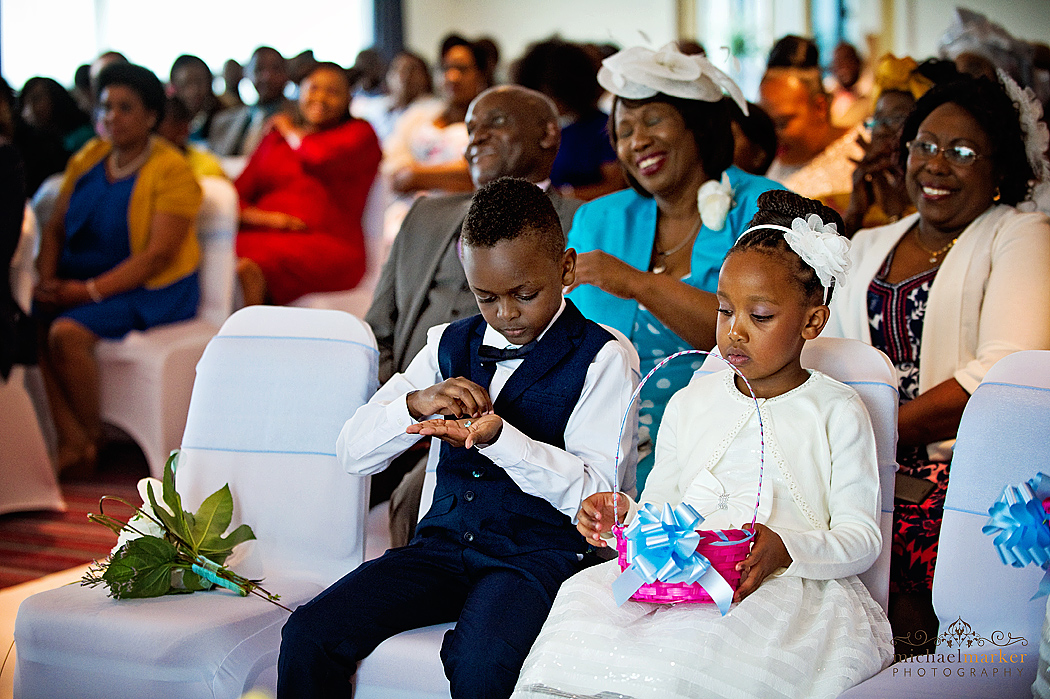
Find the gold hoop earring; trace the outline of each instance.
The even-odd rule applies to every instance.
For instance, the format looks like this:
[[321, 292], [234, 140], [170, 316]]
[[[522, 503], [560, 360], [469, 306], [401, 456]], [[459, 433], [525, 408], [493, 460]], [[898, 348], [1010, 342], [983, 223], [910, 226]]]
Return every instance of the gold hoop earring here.
[[995, 202], [999, 202], [1001, 198], [1001, 192], [999, 188], [1000, 187], [997, 187], [993, 196], [993, 201]]

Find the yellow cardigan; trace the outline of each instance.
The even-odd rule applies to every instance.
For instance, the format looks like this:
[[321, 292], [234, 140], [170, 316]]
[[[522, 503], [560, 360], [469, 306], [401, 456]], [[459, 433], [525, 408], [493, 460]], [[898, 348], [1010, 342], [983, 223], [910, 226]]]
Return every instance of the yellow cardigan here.
[[[200, 250], [196, 234], [196, 222], [203, 195], [187, 161], [178, 150], [163, 139], [155, 137], [151, 139], [152, 151], [148, 160], [140, 169], [131, 194], [127, 215], [130, 248], [132, 255], [140, 252], [148, 246], [153, 215], [159, 211], [190, 219], [190, 230], [171, 264], [164, 270], [147, 280], [145, 287], [152, 289], [165, 287], [189, 275], [197, 269], [200, 258]], [[66, 169], [60, 197], [67, 203], [77, 181], [109, 154], [112, 146], [109, 142], [95, 137], [70, 159]]]

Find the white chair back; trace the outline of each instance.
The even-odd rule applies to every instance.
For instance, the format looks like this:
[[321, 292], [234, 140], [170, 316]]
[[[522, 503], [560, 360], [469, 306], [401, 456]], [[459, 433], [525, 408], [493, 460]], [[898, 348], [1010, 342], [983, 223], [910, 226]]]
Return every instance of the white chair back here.
[[255, 305], [235, 313], [209, 344], [199, 363], [185, 431], [176, 481], [186, 503], [195, 508], [206, 496], [228, 481], [235, 500], [235, 524], [249, 521], [258, 538], [248, 564], [249, 574], [276, 575], [293, 571], [298, 576], [329, 585], [364, 560], [364, 524], [368, 501], [369, 479], [347, 475], [335, 458], [335, 441], [344, 423], [377, 389], [377, 349], [370, 329], [362, 321], [342, 312]]
[[1028, 650], [1034, 653], [1047, 605], [1046, 598], [1032, 600], [1044, 571], [1034, 565], [1021, 569], [1004, 566], [995, 550], [992, 537], [980, 532], [989, 519], [988, 510], [1000, 496], [1004, 486], [1016, 486], [1042, 471], [1050, 474], [1050, 460], [1045, 449], [1050, 428], [1050, 351], [1022, 351], [1006, 356], [993, 366], [970, 398], [962, 416], [951, 467], [933, 586], [934, 605], [940, 622], [940, 636], [947, 641], [953, 624], [960, 619], [968, 625], [967, 630], [986, 639], [999, 632], [998, 644], [1020, 636], [1028, 640]]
[[[871, 418], [875, 435], [881, 494], [880, 528], [884, 546], [878, 558], [869, 570], [859, 576], [873, 597], [885, 610], [888, 606], [890, 562], [896, 459], [898, 394], [895, 371], [887, 356], [874, 347], [855, 340], [821, 337], [806, 343], [803, 350], [801, 360], [804, 367], [815, 369], [855, 389], [862, 399]], [[725, 370], [727, 366], [721, 359], [709, 356], [697, 373], [704, 374]]]
[[197, 220], [197, 235], [201, 248], [201, 259], [199, 271], [200, 295], [198, 317], [218, 327], [229, 317], [233, 310], [236, 268], [235, 240], [239, 218], [238, 194], [232, 183], [222, 177], [204, 177], [200, 182], [204, 196]]

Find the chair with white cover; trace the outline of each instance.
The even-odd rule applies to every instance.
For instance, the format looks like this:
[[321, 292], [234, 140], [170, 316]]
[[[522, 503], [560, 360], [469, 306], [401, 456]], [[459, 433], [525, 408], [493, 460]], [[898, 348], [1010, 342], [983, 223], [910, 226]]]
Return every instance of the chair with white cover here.
[[[0, 514], [19, 511], [42, 510], [64, 510], [65, 506], [32, 401], [25, 384], [26, 366], [14, 365], [6, 381], [0, 378], [0, 458]], [[39, 230], [32, 209], [27, 205], [19, 244], [11, 263], [10, 276], [12, 297], [24, 310], [29, 308], [34, 280], [33, 262], [39, 241]]]
[[237, 192], [225, 178], [207, 177], [201, 180], [204, 197], [197, 223], [197, 233], [202, 252], [199, 273], [201, 293], [197, 316], [193, 319], [132, 332], [120, 340], [101, 340], [97, 348], [100, 376], [100, 408], [103, 421], [118, 427], [131, 436], [143, 451], [153, 476], [160, 478], [167, 456], [180, 444], [194, 378], [194, 368], [208, 342], [233, 310], [236, 258], [234, 248], [239, 213]]
[[[455, 623], [444, 623], [403, 632], [384, 641], [366, 658], [360, 663], [355, 680], [355, 699], [449, 699], [450, 685], [438, 656], [445, 631], [455, 628]], [[634, 376], [638, 379], [640, 363], [636, 348], [622, 332], [608, 326], [604, 326], [628, 352]], [[420, 519], [430, 509], [436, 484], [436, 472], [428, 470], [425, 478], [419, 513]], [[381, 531], [389, 545], [389, 529], [382, 523], [370, 528], [371, 532]], [[620, 474], [623, 484], [634, 484], [634, 473]], [[386, 514], [386, 508], [373, 508], [381, 514]], [[372, 549], [380, 548], [373, 544]]]
[[[281, 602], [292, 609], [305, 602], [361, 563], [370, 479], [347, 475], [335, 457], [335, 442], [342, 425], [376, 389], [378, 354], [370, 328], [349, 314], [333, 311], [257, 306], [233, 314], [200, 359], [175, 482], [187, 510], [195, 511], [206, 496], [228, 482], [234, 499], [234, 526], [247, 522], [258, 538], [238, 548], [229, 562], [234, 570], [250, 578], [264, 577], [264, 588], [281, 596]], [[17, 656], [14, 694], [22, 699], [139, 699], [146, 697], [234, 699], [254, 687], [274, 691], [281, 630], [289, 612], [256, 597], [241, 598], [223, 590], [152, 599], [119, 601], [108, 598], [104, 589], [70, 586], [29, 597], [20, 607], [15, 629]]]
[[993, 538], [980, 531], [989, 519], [988, 509], [996, 502], [1005, 486], [1016, 486], [1042, 471], [1050, 473], [1045, 441], [1050, 431], [1050, 351], [1024, 351], [1009, 354], [994, 365], [969, 399], [963, 413], [954, 450], [934, 573], [933, 600], [940, 626], [935, 657], [901, 662], [841, 695], [852, 699], [889, 696], [970, 698], [987, 697], [1031, 697], [1039, 652], [1039, 640], [1047, 606], [1046, 598], [1032, 599], [1044, 572], [1034, 565], [1019, 569], [1003, 565], [993, 545]]

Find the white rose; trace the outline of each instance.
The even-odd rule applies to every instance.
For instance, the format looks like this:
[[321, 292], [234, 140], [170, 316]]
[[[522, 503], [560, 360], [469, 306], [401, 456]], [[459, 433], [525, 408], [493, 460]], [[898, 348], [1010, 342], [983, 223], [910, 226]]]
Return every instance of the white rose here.
[[714, 180], [709, 180], [702, 185], [698, 192], [698, 208], [703, 225], [712, 230], [720, 230], [724, 227], [727, 216], [734, 203], [733, 198], [734, 191], [731, 186], [727, 173], [723, 172], [721, 182]]

